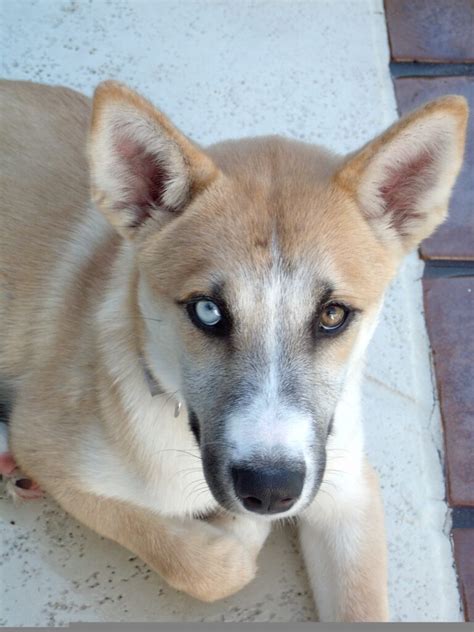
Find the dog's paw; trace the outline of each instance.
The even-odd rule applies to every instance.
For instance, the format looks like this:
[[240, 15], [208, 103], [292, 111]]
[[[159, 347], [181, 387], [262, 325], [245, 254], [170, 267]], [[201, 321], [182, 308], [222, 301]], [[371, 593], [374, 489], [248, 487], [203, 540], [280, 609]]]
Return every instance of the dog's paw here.
[[257, 571], [256, 555], [235, 538], [227, 536], [220, 536], [210, 545], [207, 556], [208, 566], [206, 572], [206, 582], [201, 585], [196, 596], [203, 601], [211, 602], [223, 599], [241, 590], [254, 579]]
[[31, 479], [22, 474], [18, 467], [14, 458], [8, 448], [8, 425], [2, 422], [0, 425], [0, 474], [5, 482], [5, 492], [15, 501], [20, 500], [27, 500], [42, 497], [43, 493], [37, 484]]
[[202, 525], [208, 528], [194, 535], [181, 550], [179, 563], [171, 574], [166, 579], [171, 586], [201, 601], [212, 602], [225, 598], [239, 591], [254, 579], [257, 570], [256, 555], [238, 539], [230, 534], [223, 534], [209, 525]]
[[32, 500], [42, 498], [44, 494], [40, 487], [31, 479], [24, 476], [20, 471], [16, 469], [6, 478], [6, 483], [5, 488], [7, 495], [11, 497], [14, 502], [20, 500]]

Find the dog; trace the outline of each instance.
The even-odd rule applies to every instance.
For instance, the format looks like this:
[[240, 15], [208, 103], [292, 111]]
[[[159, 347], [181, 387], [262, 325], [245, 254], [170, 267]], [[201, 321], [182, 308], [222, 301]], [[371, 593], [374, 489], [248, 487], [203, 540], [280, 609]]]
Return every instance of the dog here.
[[119, 82], [107, 81], [98, 86], [92, 100], [67, 88], [4, 80], [1, 84], [0, 374], [3, 403], [9, 407], [8, 442], [2, 455], [20, 490], [44, 490], [80, 522], [138, 555], [173, 587], [208, 603], [231, 595], [255, 578], [258, 555], [274, 521], [293, 517], [298, 524], [301, 545], [320, 620], [344, 622], [388, 621], [385, 521], [377, 476], [365, 457], [360, 406], [360, 387], [364, 353], [376, 326], [385, 290], [405, 257], [445, 219], [450, 195], [462, 162], [468, 110], [463, 97], [449, 96], [430, 102], [349, 156], [338, 156], [323, 148], [278, 136], [225, 141], [204, 149], [190, 140], [147, 100]]

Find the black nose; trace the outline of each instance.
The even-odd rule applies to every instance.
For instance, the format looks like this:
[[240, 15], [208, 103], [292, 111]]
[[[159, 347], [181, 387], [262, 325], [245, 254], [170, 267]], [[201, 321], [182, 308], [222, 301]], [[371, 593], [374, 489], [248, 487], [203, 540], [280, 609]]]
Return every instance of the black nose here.
[[235, 491], [245, 508], [250, 511], [261, 514], [273, 514], [287, 511], [293, 506], [300, 495], [303, 488], [305, 475], [303, 470], [294, 470], [283, 467], [271, 467], [255, 469], [244, 467], [232, 467], [232, 475]]

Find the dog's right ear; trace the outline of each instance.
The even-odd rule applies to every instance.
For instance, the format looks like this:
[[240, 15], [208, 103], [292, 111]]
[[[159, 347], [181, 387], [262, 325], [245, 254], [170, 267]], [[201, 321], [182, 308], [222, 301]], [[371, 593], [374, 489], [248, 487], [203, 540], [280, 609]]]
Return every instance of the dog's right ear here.
[[99, 85], [94, 93], [92, 119], [88, 148], [90, 168], [92, 199], [109, 220], [123, 236], [133, 239], [140, 227], [150, 220], [162, 224], [183, 210], [192, 199], [216, 178], [218, 171], [211, 159], [171, 124], [168, 119], [149, 102], [130, 89], [114, 81], [106, 81]]

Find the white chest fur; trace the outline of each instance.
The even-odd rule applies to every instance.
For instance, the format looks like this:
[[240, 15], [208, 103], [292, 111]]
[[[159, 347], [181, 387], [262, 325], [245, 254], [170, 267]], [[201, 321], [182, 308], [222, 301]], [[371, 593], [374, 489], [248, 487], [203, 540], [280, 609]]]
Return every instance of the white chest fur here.
[[205, 482], [199, 450], [189, 429], [186, 412], [182, 410], [178, 418], [174, 417], [175, 403], [168, 395], [158, 395], [152, 398], [149, 393], [142, 392], [141, 404], [131, 413], [126, 435], [117, 441], [108, 434], [106, 426], [99, 422], [91, 424], [82, 441], [80, 475], [83, 487], [88, 491], [98, 495], [124, 500], [159, 512], [164, 515], [182, 517], [212, 511], [217, 506]]

